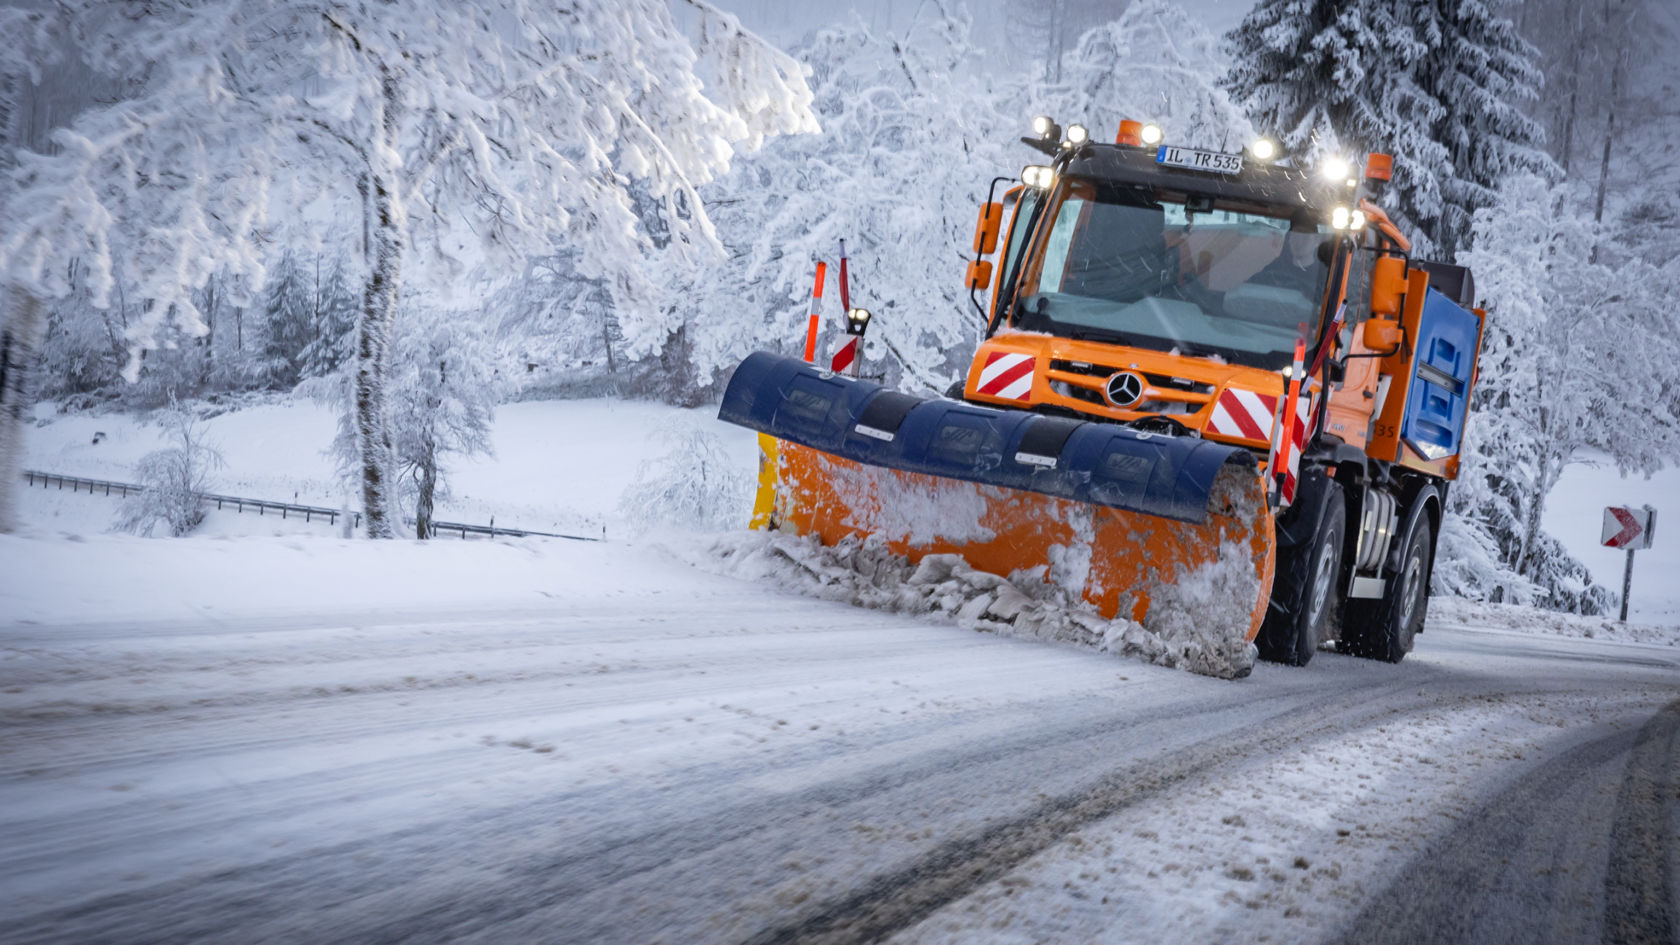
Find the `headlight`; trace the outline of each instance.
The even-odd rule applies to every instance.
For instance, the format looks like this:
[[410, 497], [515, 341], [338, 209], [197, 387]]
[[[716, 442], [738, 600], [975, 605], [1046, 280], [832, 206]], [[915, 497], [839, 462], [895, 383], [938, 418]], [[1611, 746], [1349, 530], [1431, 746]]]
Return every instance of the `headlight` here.
[[1348, 179], [1352, 173], [1352, 167], [1349, 161], [1340, 157], [1332, 157], [1325, 160], [1321, 167], [1321, 171], [1324, 177], [1330, 180], [1339, 181]]
[[1163, 138], [1163, 131], [1159, 126], [1152, 124], [1145, 124], [1140, 132], [1140, 137], [1144, 144], [1149, 145], [1154, 145], [1159, 143]]
[[1262, 137], [1255, 140], [1249, 146], [1249, 151], [1252, 156], [1261, 161], [1269, 161], [1277, 156], [1279, 149], [1277, 143], [1271, 139]]
[[1345, 230], [1349, 228], [1352, 216], [1350, 209], [1339, 205], [1332, 210], [1332, 227], [1337, 230]]
[[1021, 174], [1021, 179], [1027, 186], [1039, 189], [1048, 189], [1054, 180], [1054, 172], [1050, 166], [1032, 165], [1024, 168]]
[[1366, 216], [1361, 210], [1353, 210], [1350, 215], [1349, 229], [1353, 231], [1359, 231], [1364, 227], [1367, 221]]

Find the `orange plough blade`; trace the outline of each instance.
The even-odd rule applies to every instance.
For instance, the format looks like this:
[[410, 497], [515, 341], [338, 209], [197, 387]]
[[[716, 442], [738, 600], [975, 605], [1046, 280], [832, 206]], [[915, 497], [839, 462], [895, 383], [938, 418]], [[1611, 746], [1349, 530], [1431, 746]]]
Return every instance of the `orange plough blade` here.
[[1219, 469], [1202, 522], [1191, 522], [1020, 489], [870, 465], [760, 433], [761, 463], [753, 526], [816, 537], [826, 545], [876, 536], [891, 550], [915, 562], [931, 554], [956, 554], [976, 569], [1020, 581], [1034, 578], [1055, 584], [1090, 603], [1105, 618], [1127, 618], [1156, 633], [1169, 634], [1191, 622], [1202, 633], [1253, 641], [1265, 615], [1276, 560], [1273, 528], [1261, 478], [1252, 467], [1231, 464]]

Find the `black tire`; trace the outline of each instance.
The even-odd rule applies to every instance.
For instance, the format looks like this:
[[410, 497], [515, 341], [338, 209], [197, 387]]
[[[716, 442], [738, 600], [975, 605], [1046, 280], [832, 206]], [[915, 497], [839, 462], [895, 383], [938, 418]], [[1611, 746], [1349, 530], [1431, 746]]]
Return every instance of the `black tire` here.
[[1257, 640], [1261, 658], [1294, 666], [1307, 666], [1326, 635], [1325, 630], [1340, 619], [1342, 590], [1340, 575], [1346, 530], [1346, 508], [1341, 487], [1333, 481], [1326, 483], [1322, 512], [1312, 540], [1289, 552], [1280, 555], [1272, 602]]
[[1413, 513], [1402, 549], [1398, 571], [1391, 577], [1385, 596], [1378, 600], [1350, 602], [1345, 618], [1343, 636], [1349, 651], [1356, 655], [1398, 664], [1412, 650], [1416, 633], [1421, 631], [1428, 608], [1428, 585], [1431, 572], [1433, 549], [1433, 523], [1427, 509], [1419, 506]]

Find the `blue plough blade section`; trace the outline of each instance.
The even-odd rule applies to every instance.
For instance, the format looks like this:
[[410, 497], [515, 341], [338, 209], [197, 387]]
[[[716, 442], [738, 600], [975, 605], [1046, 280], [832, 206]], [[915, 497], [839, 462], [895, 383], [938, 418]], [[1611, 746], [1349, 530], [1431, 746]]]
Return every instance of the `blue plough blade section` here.
[[889, 390], [878, 384], [839, 376], [792, 357], [758, 351], [743, 361], [730, 380], [718, 415], [721, 420], [869, 465], [1033, 492], [1187, 522], [1203, 523], [1216, 474], [1228, 463], [1256, 469], [1256, 458], [1247, 450], [1190, 436], [1176, 437], [1139, 432], [1119, 425], [1007, 410]]

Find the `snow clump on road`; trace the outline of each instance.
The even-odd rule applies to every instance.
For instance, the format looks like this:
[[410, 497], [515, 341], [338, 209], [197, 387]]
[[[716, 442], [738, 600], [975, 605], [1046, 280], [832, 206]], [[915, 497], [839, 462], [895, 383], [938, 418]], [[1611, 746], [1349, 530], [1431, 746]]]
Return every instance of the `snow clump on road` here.
[[882, 539], [848, 540], [830, 548], [811, 537], [757, 531], [721, 536], [710, 547], [714, 558], [695, 562], [706, 568], [721, 563], [724, 573], [746, 579], [773, 582], [811, 596], [897, 613], [949, 616], [966, 629], [1070, 644], [1224, 679], [1248, 676], [1256, 657], [1254, 647], [1240, 637], [1221, 632], [1221, 627], [1192, 620], [1163, 621], [1156, 631], [1126, 619], [1107, 619], [1059, 586], [1045, 582], [1042, 569], [1022, 570], [1008, 578], [974, 569], [955, 554], [926, 555], [918, 564], [891, 552]]

